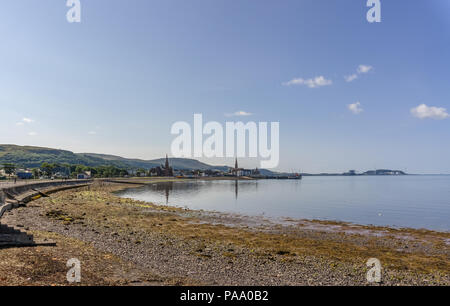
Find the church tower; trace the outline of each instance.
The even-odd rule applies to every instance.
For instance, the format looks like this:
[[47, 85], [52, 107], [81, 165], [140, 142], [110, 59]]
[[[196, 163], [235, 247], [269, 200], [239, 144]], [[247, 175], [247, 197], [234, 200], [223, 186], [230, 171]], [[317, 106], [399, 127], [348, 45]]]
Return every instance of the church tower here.
[[164, 168], [164, 176], [169, 177], [169, 176], [173, 176], [173, 172], [171, 166], [170, 168], [168, 156], [166, 153], [166, 158]]
[[168, 156], [166, 153], [165, 167], [165, 169], [169, 169], [169, 163]]

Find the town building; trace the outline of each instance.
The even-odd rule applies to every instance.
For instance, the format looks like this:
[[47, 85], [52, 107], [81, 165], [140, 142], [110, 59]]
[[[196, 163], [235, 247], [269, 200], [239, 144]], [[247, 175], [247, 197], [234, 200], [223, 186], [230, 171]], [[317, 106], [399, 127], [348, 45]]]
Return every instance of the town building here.
[[164, 176], [168, 177], [172, 177], [173, 175], [173, 170], [171, 166], [170, 168], [168, 156], [166, 153], [166, 159], [165, 164], [163, 168], [163, 172]]
[[90, 179], [91, 177], [91, 171], [85, 171], [85, 172], [77, 174], [77, 179]]
[[166, 154], [166, 158], [165, 163], [166, 164], [152, 168], [149, 172], [149, 176], [153, 177], [158, 176], [173, 177], [174, 175], [174, 171], [172, 167], [170, 167], [168, 156]]
[[32, 179], [33, 177], [33, 176], [32, 172], [28, 171], [20, 171], [16, 172], [16, 174], [17, 178], [22, 179]]
[[257, 169], [249, 169], [239, 168], [237, 159], [236, 157], [235, 163], [235, 167], [230, 169], [229, 173], [233, 176], [239, 177], [246, 176], [258, 176], [260, 175], [260, 171], [256, 168]]
[[236, 157], [235, 163], [235, 167], [230, 169], [230, 173], [234, 176], [239, 177], [245, 175], [243, 174], [244, 170], [243, 168], [239, 168], [238, 165], [238, 161]]

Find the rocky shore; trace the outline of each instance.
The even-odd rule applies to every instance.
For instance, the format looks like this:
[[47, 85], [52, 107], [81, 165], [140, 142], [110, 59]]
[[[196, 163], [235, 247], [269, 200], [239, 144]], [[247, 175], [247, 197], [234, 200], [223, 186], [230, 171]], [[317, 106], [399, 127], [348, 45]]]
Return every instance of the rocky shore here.
[[55, 246], [13, 247], [0, 249], [0, 285], [68, 285], [66, 278], [68, 258], [78, 258], [82, 266], [82, 285], [369, 285], [366, 279], [367, 268], [366, 263], [369, 258], [378, 258], [382, 264], [382, 283], [374, 285], [450, 285], [450, 233], [420, 230], [359, 226], [345, 223], [298, 220], [286, 220], [281, 224], [257, 218], [168, 207], [117, 197], [112, 193], [121, 189], [133, 187], [127, 184], [97, 181], [91, 186], [58, 192], [47, 198], [40, 198], [4, 215], [0, 222], [31, 234], [37, 242], [54, 242]]

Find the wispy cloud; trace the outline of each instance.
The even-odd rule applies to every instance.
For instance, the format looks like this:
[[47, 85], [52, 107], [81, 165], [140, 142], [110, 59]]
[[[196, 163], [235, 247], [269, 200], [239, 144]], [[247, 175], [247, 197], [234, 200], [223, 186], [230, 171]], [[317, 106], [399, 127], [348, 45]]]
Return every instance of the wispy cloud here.
[[361, 74], [366, 74], [370, 72], [373, 68], [372, 66], [366, 65], [359, 65], [357, 69], [357, 72], [352, 74], [348, 76], [344, 76], [344, 78], [346, 81], [347, 82], [352, 82], [357, 79], [358, 79]]
[[38, 134], [36, 132], [32, 131], [33, 132], [29, 132], [28, 135], [31, 136], [35, 136]]
[[353, 75], [346, 76], [344, 77], [346, 81], [347, 82], [351, 82], [357, 79], [358, 77], [358, 75], [356, 74], [351, 74]]
[[95, 131], [89, 131], [88, 134], [91, 135], [95, 135], [98, 133]]
[[296, 78], [282, 84], [285, 86], [302, 85], [306, 86], [310, 88], [316, 88], [324, 86], [328, 86], [332, 84], [332, 80], [327, 79], [323, 76], [317, 76], [317, 77], [310, 79]]
[[23, 122], [28, 123], [32, 123], [35, 121], [33, 119], [24, 117], [22, 120]]
[[34, 122], [36, 121], [30, 118], [24, 117], [22, 120], [16, 123], [17, 126], [23, 126], [25, 124], [29, 124]]
[[350, 111], [354, 114], [357, 115], [364, 111], [363, 110], [361, 106], [361, 103], [359, 102], [355, 102], [357, 103], [350, 104], [347, 106]]
[[422, 119], [430, 119], [441, 120], [445, 119], [450, 118], [450, 115], [445, 108], [441, 107], [427, 106], [426, 104], [423, 104], [411, 109], [411, 114], [415, 117]]
[[252, 113], [244, 111], [236, 111], [238, 112], [224, 114], [228, 117], [239, 116], [249, 116], [253, 115]]
[[357, 72], [360, 74], [365, 74], [369, 72], [373, 69], [373, 67], [368, 65], [359, 65]]

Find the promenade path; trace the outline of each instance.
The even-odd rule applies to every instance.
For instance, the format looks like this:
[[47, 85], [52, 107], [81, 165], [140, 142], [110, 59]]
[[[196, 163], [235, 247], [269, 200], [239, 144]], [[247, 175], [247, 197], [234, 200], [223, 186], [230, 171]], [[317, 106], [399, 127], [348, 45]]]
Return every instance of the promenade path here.
[[21, 186], [38, 183], [54, 182], [63, 181], [61, 180], [36, 180], [33, 179], [29, 180], [17, 180], [15, 184], [14, 181], [15, 180], [10, 180], [0, 181], [0, 189], [12, 187], [16, 187]]

